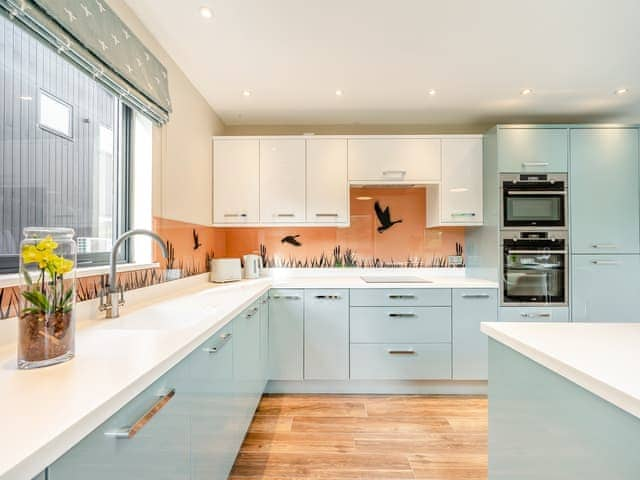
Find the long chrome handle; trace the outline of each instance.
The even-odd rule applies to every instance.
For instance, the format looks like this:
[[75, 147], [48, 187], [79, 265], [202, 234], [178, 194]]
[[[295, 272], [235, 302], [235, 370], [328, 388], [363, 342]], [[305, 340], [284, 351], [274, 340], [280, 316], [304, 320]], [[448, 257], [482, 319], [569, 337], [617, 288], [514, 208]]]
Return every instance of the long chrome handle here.
[[229, 214], [224, 214], [224, 217], [228, 218], [243, 217], [247, 217], [247, 214], [245, 213], [233, 213]]
[[415, 350], [387, 350], [388, 354], [395, 355], [413, 355], [416, 353]]
[[404, 318], [412, 317], [416, 317], [416, 314], [411, 312], [412, 313], [406, 312], [408, 313], [389, 313], [388, 316], [394, 318], [401, 318], [406, 317]]
[[218, 353], [228, 342], [231, 338], [232, 337], [232, 333], [225, 333], [220, 336], [220, 337], [222, 341], [221, 343], [215, 346], [211, 347], [204, 347], [202, 350], [207, 353], [212, 354]]
[[402, 176], [406, 175], [407, 171], [405, 170], [386, 170], [381, 173], [385, 176], [388, 175], [398, 175]]
[[278, 217], [295, 217], [295, 214], [291, 213], [279, 213], [275, 215]]
[[104, 432], [105, 436], [113, 437], [119, 439], [132, 439], [156, 414], [175, 396], [175, 389], [171, 388], [168, 392], [160, 396], [150, 409], [131, 426], [111, 431]]
[[490, 298], [490, 295], [488, 294], [461, 294], [462, 298], [480, 299], [481, 298]]
[[272, 299], [276, 299], [276, 300], [280, 299], [287, 300], [298, 300], [302, 298], [300, 296], [288, 295], [278, 296], [280, 295], [275, 295], [270, 297]]
[[592, 262], [591, 263], [595, 265], [618, 265], [622, 264], [618, 261], [608, 260], [592, 260]]
[[315, 216], [318, 217], [337, 217], [340, 215], [337, 213], [316, 213]]
[[337, 300], [343, 298], [339, 295], [316, 295], [315, 298], [318, 299], [322, 299]]
[[389, 294], [388, 297], [390, 299], [415, 299], [416, 297], [415, 295], [407, 294]]
[[522, 165], [526, 167], [543, 166], [549, 166], [549, 162], [522, 162]]
[[548, 313], [521, 313], [521, 317], [526, 318], [550, 318], [552, 314]]
[[537, 250], [533, 249], [529, 250], [522, 249], [524, 250], [508, 250], [507, 253], [510, 254], [536, 254], [540, 255], [555, 254], [566, 254], [569, 253], [565, 250], [543, 250], [545, 249]]
[[606, 244], [592, 244], [591, 247], [595, 249], [605, 248], [608, 249], [613, 249], [617, 248], [617, 245], [615, 244], [608, 244], [604, 243]]
[[454, 217], [459, 217], [476, 216], [476, 213], [474, 212], [460, 212], [456, 213], [452, 213], [451, 216]]
[[566, 195], [566, 191], [562, 190], [554, 191], [532, 191], [534, 190], [526, 191], [522, 191], [507, 191], [508, 195], [528, 195], [545, 196], [562, 195]]

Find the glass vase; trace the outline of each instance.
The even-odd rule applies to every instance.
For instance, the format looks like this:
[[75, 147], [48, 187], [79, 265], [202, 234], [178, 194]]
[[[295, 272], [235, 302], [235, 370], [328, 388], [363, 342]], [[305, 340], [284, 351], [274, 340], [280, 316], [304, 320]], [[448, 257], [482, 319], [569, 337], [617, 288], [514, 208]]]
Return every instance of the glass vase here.
[[23, 230], [24, 238], [21, 244], [20, 267], [21, 279], [19, 313], [18, 368], [27, 369], [43, 367], [67, 361], [74, 356], [75, 342], [75, 292], [77, 251], [73, 229], [61, 228], [28, 227]]

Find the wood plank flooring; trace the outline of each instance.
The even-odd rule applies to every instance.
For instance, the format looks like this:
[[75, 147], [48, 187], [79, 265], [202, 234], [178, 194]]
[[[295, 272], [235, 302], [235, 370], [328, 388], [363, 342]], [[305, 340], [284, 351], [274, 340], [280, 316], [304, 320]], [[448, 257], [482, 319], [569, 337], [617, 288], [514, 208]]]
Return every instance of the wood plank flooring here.
[[263, 397], [232, 471], [230, 480], [300, 480], [305, 479], [358, 480], [374, 479], [487, 480], [487, 398], [482, 396], [405, 396], [361, 395], [268, 395]]

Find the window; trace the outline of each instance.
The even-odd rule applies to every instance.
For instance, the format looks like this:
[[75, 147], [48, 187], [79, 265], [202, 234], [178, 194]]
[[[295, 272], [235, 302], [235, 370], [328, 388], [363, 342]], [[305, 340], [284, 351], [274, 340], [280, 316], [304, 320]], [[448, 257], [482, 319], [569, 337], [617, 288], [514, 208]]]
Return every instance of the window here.
[[[0, 272], [17, 272], [19, 248], [23, 227], [34, 226], [71, 227], [75, 229], [78, 246], [78, 267], [108, 264], [110, 250], [116, 236], [128, 227], [129, 169], [131, 110], [101, 85], [16, 24], [0, 15], [0, 98]], [[121, 260], [129, 259], [125, 251]]]

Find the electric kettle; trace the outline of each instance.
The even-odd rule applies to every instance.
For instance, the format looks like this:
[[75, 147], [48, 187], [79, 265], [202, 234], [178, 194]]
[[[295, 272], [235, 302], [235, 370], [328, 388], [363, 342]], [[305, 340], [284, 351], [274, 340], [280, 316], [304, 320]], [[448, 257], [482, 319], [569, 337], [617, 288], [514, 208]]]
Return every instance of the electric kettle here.
[[262, 266], [262, 259], [259, 255], [249, 254], [243, 256], [244, 272], [244, 279], [255, 279], [260, 277], [261, 270]]

